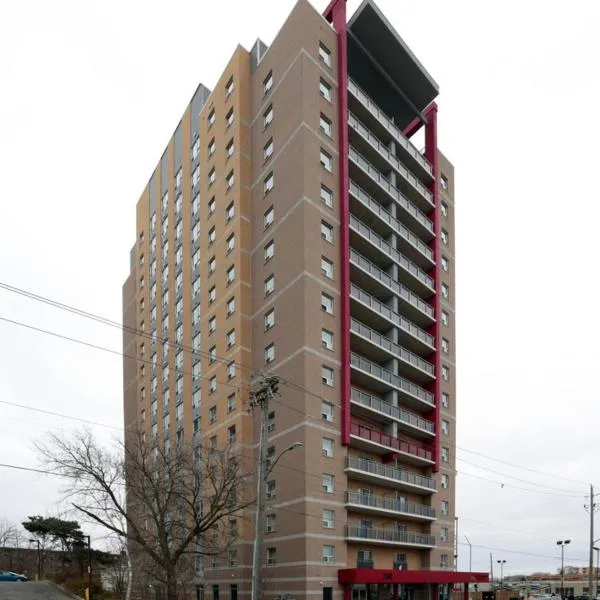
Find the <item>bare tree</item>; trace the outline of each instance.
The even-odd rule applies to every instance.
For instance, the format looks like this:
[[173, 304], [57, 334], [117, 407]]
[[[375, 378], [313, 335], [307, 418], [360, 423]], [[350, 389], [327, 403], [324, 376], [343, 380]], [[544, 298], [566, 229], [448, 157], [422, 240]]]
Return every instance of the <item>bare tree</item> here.
[[75, 508], [93, 522], [128, 541], [137, 572], [141, 569], [164, 587], [167, 600], [178, 600], [183, 596], [194, 572], [194, 557], [199, 554], [222, 554], [234, 540], [229, 533], [228, 521], [254, 501], [246, 493], [248, 476], [243, 472], [241, 456], [230, 446], [220, 450], [195, 449], [180, 443], [170, 450], [159, 444], [147, 444], [143, 433], [127, 434], [125, 443], [116, 440], [114, 449], [109, 450], [101, 446], [88, 430], [76, 433], [69, 439], [51, 433], [45, 443], [36, 444], [47, 467], [69, 479], [69, 489], [65, 492]]
[[17, 533], [17, 529], [16, 525], [3, 518], [0, 521], [0, 548], [4, 548], [9, 546], [9, 544], [13, 545], [15, 537]]

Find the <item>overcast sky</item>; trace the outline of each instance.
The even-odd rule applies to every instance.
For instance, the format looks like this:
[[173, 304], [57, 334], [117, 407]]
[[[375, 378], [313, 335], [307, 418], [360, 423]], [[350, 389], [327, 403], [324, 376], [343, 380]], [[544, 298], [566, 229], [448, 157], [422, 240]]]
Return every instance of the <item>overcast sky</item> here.
[[[599, 214], [596, 179], [600, 127], [594, 106], [600, 91], [598, 72], [600, 3], [593, 0], [487, 0], [379, 0], [379, 5], [440, 86], [440, 146], [456, 166], [457, 187], [458, 456], [459, 569], [468, 569], [467, 535], [473, 546], [473, 570], [488, 570], [490, 557], [507, 560], [506, 573], [556, 569], [560, 562], [555, 540], [571, 537], [566, 563], [583, 565], [587, 562], [588, 518], [584, 508], [587, 481], [599, 484], [597, 406], [600, 388], [596, 379], [600, 328], [593, 309], [599, 292], [596, 260]], [[199, 81], [211, 88], [239, 42], [249, 50], [257, 36], [270, 43], [295, 1], [266, 0], [218, 2], [182, 0], [24, 0], [0, 3], [0, 280], [119, 321], [121, 317], [121, 285], [128, 272], [137, 199]], [[121, 358], [0, 321], [0, 400], [66, 413], [118, 427], [122, 423]], [[120, 332], [0, 290], [0, 315], [121, 351]], [[0, 463], [37, 466], [31, 443], [49, 428], [67, 430], [78, 423], [0, 404]], [[57, 511], [58, 485], [52, 478], [0, 467], [0, 515], [18, 522], [28, 515]], [[555, 475], [545, 477], [486, 457]], [[328, 0], [312, 0], [321, 12]], [[96, 428], [107, 440], [112, 430]], [[348, 0], [351, 13], [359, 0]]]

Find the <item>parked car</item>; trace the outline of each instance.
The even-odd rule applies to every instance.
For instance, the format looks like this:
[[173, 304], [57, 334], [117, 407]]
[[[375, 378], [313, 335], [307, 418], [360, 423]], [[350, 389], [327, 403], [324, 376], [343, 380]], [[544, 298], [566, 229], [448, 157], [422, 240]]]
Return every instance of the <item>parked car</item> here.
[[29, 579], [24, 575], [8, 571], [0, 571], [0, 581], [24, 582]]

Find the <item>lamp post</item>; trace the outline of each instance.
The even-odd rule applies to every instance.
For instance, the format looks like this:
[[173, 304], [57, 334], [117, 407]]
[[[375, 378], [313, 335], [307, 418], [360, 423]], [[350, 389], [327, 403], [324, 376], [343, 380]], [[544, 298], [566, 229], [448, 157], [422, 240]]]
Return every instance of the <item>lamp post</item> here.
[[[567, 539], [568, 540], [560, 540], [556, 542], [561, 548], [561, 598], [565, 599], [564, 598], [564, 549], [566, 545], [570, 544], [571, 540]], [[591, 589], [590, 592], [591, 594]]]
[[32, 543], [37, 543], [37, 580], [39, 581], [41, 578], [41, 550], [40, 543], [39, 539], [30, 539], [29, 542]]
[[497, 563], [500, 564], [501, 575], [500, 580], [500, 588], [502, 588], [503, 584], [503, 568], [504, 564], [508, 561], [504, 560], [497, 560]]

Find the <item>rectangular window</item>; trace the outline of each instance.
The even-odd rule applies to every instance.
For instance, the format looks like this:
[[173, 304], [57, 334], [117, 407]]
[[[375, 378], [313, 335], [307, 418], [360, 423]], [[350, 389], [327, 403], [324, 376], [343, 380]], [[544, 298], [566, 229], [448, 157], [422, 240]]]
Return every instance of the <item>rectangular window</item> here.
[[216, 346], [212, 346], [209, 350], [209, 364], [211, 364], [215, 362], [216, 358]]
[[273, 189], [274, 185], [274, 175], [272, 171], [264, 180], [263, 184], [263, 190], [265, 195], [266, 195]]
[[450, 371], [448, 366], [444, 365], [442, 367], [442, 376], [443, 380], [448, 381], [449, 381], [449, 375]]
[[232, 138], [228, 143], [226, 147], [226, 160], [227, 160], [233, 156], [234, 152], [234, 141]]
[[227, 367], [227, 376], [228, 380], [235, 378], [236, 372], [236, 366], [234, 362], [231, 362]]
[[226, 308], [227, 310], [227, 317], [228, 317], [232, 316], [235, 312], [235, 298], [230, 298], [227, 302]]
[[216, 179], [216, 171], [214, 167], [209, 171], [208, 179], [209, 185], [215, 184], [214, 183]]
[[234, 218], [235, 214], [235, 209], [234, 202], [231, 202], [228, 206], [226, 210], [226, 218], [227, 222], [231, 221]]
[[[228, 554], [228, 558], [229, 566], [232, 567], [236, 567], [238, 564], [238, 555], [237, 550], [229, 550]], [[235, 584], [230, 587], [237, 587], [237, 586], [235, 586]], [[231, 593], [233, 596], [233, 590], [232, 588]]]
[[324, 528], [333, 529], [335, 526], [335, 512], [332, 510], [324, 509], [322, 512], [322, 524]]
[[275, 565], [277, 561], [276, 550], [276, 548], [272, 547], [268, 547], [267, 550], [266, 554], [267, 560], [267, 565]]
[[333, 370], [329, 367], [323, 365], [322, 368], [322, 382], [323, 384], [328, 386], [333, 387], [334, 383], [334, 374]]
[[441, 554], [440, 557], [440, 568], [447, 569], [449, 565], [449, 558], [448, 554]]
[[275, 345], [272, 343], [267, 346], [264, 351], [265, 363], [268, 364], [274, 361], [275, 359]]
[[325, 221], [321, 221], [321, 235], [322, 239], [330, 243], [333, 243], [333, 227]]
[[226, 335], [226, 340], [227, 348], [230, 348], [235, 345], [236, 339], [235, 330], [230, 330]]
[[272, 205], [264, 214], [264, 220], [263, 218], [264, 225], [264, 229], [266, 229], [270, 227], [273, 223], [274, 219], [274, 209]]
[[197, 186], [200, 180], [200, 168], [198, 165], [194, 170], [192, 174], [192, 186]]
[[210, 378], [209, 383], [209, 391], [210, 393], [214, 393], [216, 391], [217, 387], [217, 381], [215, 376], [214, 376]]
[[331, 53], [329, 49], [322, 43], [320, 43], [319, 46], [319, 50], [318, 52], [319, 58], [326, 66], [330, 67], [331, 65]]
[[441, 212], [442, 216], [447, 217], [448, 215], [448, 207], [447, 203], [443, 202], [442, 201], [440, 205], [441, 209]]
[[197, 241], [200, 235], [200, 225], [201, 224], [197, 223], [193, 226], [192, 231], [192, 241], [195, 242]]
[[332, 458], [334, 455], [334, 439], [324, 438], [322, 440], [322, 453], [324, 457]]
[[320, 152], [320, 163], [323, 168], [332, 173], [333, 160], [331, 155], [323, 149], [321, 147]]
[[217, 258], [213, 257], [209, 260], [208, 265], [208, 271], [209, 275], [215, 272], [216, 268], [216, 259]]
[[276, 515], [274, 514], [267, 514], [266, 517], [266, 533], [271, 533], [276, 531]]
[[332, 123], [326, 116], [321, 113], [320, 117], [319, 126], [321, 131], [326, 135], [330, 137], [331, 137], [332, 133]]
[[213, 316], [209, 321], [209, 326], [208, 328], [210, 335], [212, 332], [213, 334], [216, 329], [216, 316]]
[[208, 152], [208, 157], [212, 157], [216, 150], [216, 144], [214, 136], [210, 141], [207, 148]]
[[194, 160], [198, 157], [199, 153], [200, 146], [200, 142], [199, 138], [196, 138], [193, 143], [191, 151], [192, 157], [193, 161]]
[[268, 499], [272, 499], [276, 497], [276, 484], [275, 480], [271, 480], [266, 483], [266, 498]]
[[321, 294], [321, 310], [329, 314], [333, 314], [333, 302], [335, 301], [332, 299], [334, 298], [323, 292]]
[[275, 249], [274, 242], [272, 239], [264, 248], [264, 258], [265, 262], [267, 262], [273, 258]]
[[236, 429], [235, 425], [228, 427], [227, 433], [228, 437], [228, 441], [231, 445], [232, 444], [236, 442]]
[[449, 485], [449, 476], [446, 474], [442, 474], [441, 477], [441, 488], [444, 489], [448, 489]]
[[330, 474], [323, 474], [322, 479], [322, 491], [326, 493], [334, 493], [334, 488], [335, 480], [334, 475]]
[[273, 76], [272, 71], [270, 71], [263, 81], [263, 95], [267, 95], [271, 90], [273, 86]]
[[449, 236], [447, 230], [443, 229], [441, 231], [441, 238], [442, 242], [446, 245], [448, 245]]
[[227, 254], [231, 253], [234, 249], [235, 245], [235, 236], [233, 233], [227, 238], [226, 243], [226, 250]]
[[321, 336], [321, 343], [324, 348], [328, 350], [333, 350], [334, 346], [334, 338], [333, 333], [325, 329], [322, 329]]
[[200, 406], [201, 398], [201, 390], [196, 390], [192, 395], [192, 408], [196, 408]]
[[193, 199], [192, 201], [192, 205], [191, 210], [192, 208], [192, 214], [195, 215], [197, 214], [200, 206], [200, 198], [199, 194], [196, 194]]
[[265, 279], [264, 286], [265, 292], [265, 296], [268, 296], [274, 292], [275, 286], [275, 279], [274, 275], [270, 275]]
[[444, 543], [448, 541], [448, 528], [446, 527], [441, 527], [440, 532], [440, 540], [443, 544]]
[[268, 127], [273, 120], [274, 113], [272, 104], [266, 110], [263, 115], [263, 125], [265, 129]]
[[441, 259], [441, 263], [442, 269], [447, 272], [448, 272], [449, 268], [449, 263], [448, 259], [444, 256], [443, 255]]
[[265, 145], [263, 149], [263, 156], [265, 161], [266, 161], [272, 156], [274, 147], [273, 143], [273, 139], [271, 138]]
[[333, 204], [333, 192], [328, 188], [325, 185], [321, 184], [320, 192], [320, 196], [321, 200], [327, 207], [331, 208]]
[[449, 324], [449, 313], [446, 311], [442, 310], [441, 314], [442, 320], [443, 325], [448, 326]]
[[320, 95], [328, 101], [331, 102], [332, 98], [332, 95], [331, 86], [322, 79], [320, 79], [319, 88]]
[[226, 273], [226, 281], [227, 285], [229, 285], [235, 281], [235, 266], [231, 265], [228, 269]]
[[276, 310], [272, 309], [270, 311], [266, 313], [264, 317], [265, 331], [267, 331], [272, 328], [275, 324], [275, 311]]
[[441, 450], [441, 458], [443, 462], [449, 462], [449, 448], [447, 447], [442, 447]]
[[180, 167], [177, 172], [175, 178], [175, 188], [178, 189], [181, 187], [183, 175], [182, 172], [182, 168]]
[[441, 342], [442, 350], [445, 354], [449, 353], [449, 342], [447, 339], [443, 338], [442, 339], [442, 344]]
[[449, 394], [447, 393], [442, 393], [442, 406], [445, 408], [449, 408]]
[[215, 111], [216, 110], [212, 109], [209, 114], [208, 117], [208, 128], [212, 127], [214, 125], [216, 117]]
[[322, 400], [322, 419], [329, 422], [333, 422], [334, 407], [332, 403], [328, 401]]
[[210, 217], [215, 212], [216, 208], [216, 202], [214, 196], [208, 203], [208, 216]]
[[234, 110], [232, 107], [228, 112], [226, 116], [226, 127], [228, 128], [233, 124], [234, 118]]
[[441, 288], [442, 292], [442, 296], [446, 299], [450, 298], [449, 297], [449, 287], [447, 284], [443, 283], [442, 282]]
[[214, 225], [209, 231], [208, 234], [208, 244], [209, 246], [216, 242], [216, 229]]
[[325, 563], [333, 563], [335, 560], [335, 547], [332, 545], [323, 545], [322, 552], [322, 561]]
[[440, 180], [442, 189], [447, 190], [448, 188], [448, 181], [447, 177], [443, 174], [441, 174]]
[[450, 426], [449, 421], [445, 420], [442, 420], [441, 423], [441, 430], [444, 435], [449, 435], [449, 430]]
[[234, 394], [230, 394], [227, 398], [227, 411], [230, 412], [234, 411], [236, 407], [236, 397], [235, 392]]
[[449, 512], [449, 505], [448, 501], [445, 501], [445, 500], [441, 502], [441, 507], [440, 511], [443, 516], [448, 516]]
[[213, 286], [209, 289], [208, 295], [208, 299], [210, 305], [211, 304], [216, 300], [216, 288], [217, 287]]
[[226, 184], [227, 190], [231, 189], [233, 186], [235, 181], [234, 172], [235, 171], [231, 170], [226, 179]]
[[330, 279], [333, 279], [333, 262], [326, 258], [322, 256], [321, 259], [321, 271], [323, 275]]
[[225, 95], [227, 99], [232, 93], [234, 89], [234, 86], [233, 75], [228, 81], [225, 87]]

